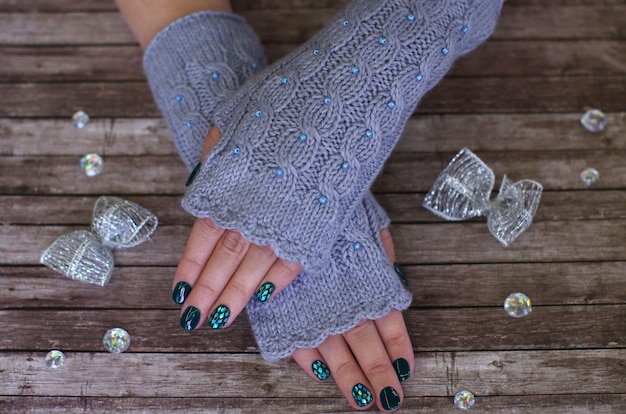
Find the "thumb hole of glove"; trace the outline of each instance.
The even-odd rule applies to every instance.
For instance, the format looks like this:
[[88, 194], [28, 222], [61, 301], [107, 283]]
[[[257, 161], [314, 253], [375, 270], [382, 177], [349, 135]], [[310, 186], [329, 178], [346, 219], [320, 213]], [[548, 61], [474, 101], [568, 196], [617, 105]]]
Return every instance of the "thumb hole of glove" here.
[[380, 230], [380, 236], [381, 242], [386, 253], [391, 263], [394, 263], [396, 260], [394, 246], [391, 234], [387, 228]]
[[210, 130], [205, 139], [205, 140], [200, 160], [202, 163], [210, 151], [217, 143], [221, 137], [221, 134], [217, 127], [213, 126]]

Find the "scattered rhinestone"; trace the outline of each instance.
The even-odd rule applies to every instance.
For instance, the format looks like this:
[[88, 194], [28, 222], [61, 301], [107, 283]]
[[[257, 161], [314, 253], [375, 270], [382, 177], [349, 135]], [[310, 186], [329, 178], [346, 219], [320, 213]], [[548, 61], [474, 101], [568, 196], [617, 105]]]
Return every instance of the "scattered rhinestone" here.
[[580, 173], [580, 177], [584, 184], [588, 186], [594, 185], [595, 184], [599, 181], [600, 177], [599, 173], [596, 169], [592, 168], [587, 168]]
[[582, 116], [580, 121], [583, 127], [587, 130], [595, 133], [604, 131], [606, 127], [607, 123], [605, 114], [601, 110], [597, 109], [591, 109], [586, 112]]
[[454, 398], [454, 402], [456, 407], [462, 410], [467, 410], [474, 406], [475, 402], [475, 397], [471, 392], [467, 391], [461, 391], [456, 394]]
[[103, 171], [104, 167], [104, 163], [103, 159], [99, 154], [95, 153], [88, 153], [82, 157], [79, 164], [82, 171], [86, 176], [90, 177], [94, 177], [100, 175]]
[[121, 328], [114, 328], [107, 331], [103, 338], [103, 343], [104, 349], [111, 353], [120, 353], [125, 352], [129, 348], [131, 341], [131, 337], [129, 333], [125, 330]]
[[63, 352], [59, 350], [52, 350], [45, 356], [45, 363], [47, 367], [53, 369], [57, 369], [63, 366], [65, 362], [65, 356]]
[[87, 126], [90, 120], [90, 118], [88, 114], [81, 110], [74, 113], [72, 117], [72, 123], [76, 128], [81, 129], [82, 129]]
[[532, 306], [531, 301], [529, 297], [522, 293], [518, 292], [512, 294], [507, 297], [504, 303], [504, 309], [508, 315], [514, 318], [522, 318], [528, 316], [532, 311]]

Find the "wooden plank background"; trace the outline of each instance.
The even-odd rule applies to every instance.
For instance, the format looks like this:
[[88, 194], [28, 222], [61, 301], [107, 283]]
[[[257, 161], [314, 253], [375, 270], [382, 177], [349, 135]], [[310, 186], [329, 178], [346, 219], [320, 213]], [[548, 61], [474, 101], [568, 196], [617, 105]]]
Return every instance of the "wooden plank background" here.
[[[407, 274], [415, 301], [405, 315], [416, 354], [416, 374], [404, 386], [406, 399], [399, 413], [454, 413], [452, 395], [465, 388], [478, 396], [473, 413], [626, 413], [626, 0], [508, 0], [493, 38], [458, 62], [446, 79], [425, 97], [374, 187], [375, 194], [390, 215], [398, 258]], [[178, 206], [186, 173], [153, 102], [142, 71], [140, 50], [111, 0], [0, 0], [0, 326], [0, 413], [151, 413], [262, 412], [311, 413], [352, 411], [333, 383], [315, 384], [290, 360], [271, 365], [260, 358], [245, 316], [224, 332], [184, 332], [178, 328], [178, 309], [169, 299], [169, 285], [192, 221]], [[446, 223], [421, 208], [422, 197], [449, 159], [463, 146], [474, 150], [501, 177], [536, 179], [546, 188], [533, 226], [507, 249], [489, 235], [483, 218], [463, 223]], [[140, 203], [157, 214], [161, 223], [150, 243], [116, 253], [116, 268], [109, 286], [101, 288], [68, 280], [39, 265], [40, 254], [59, 234], [89, 227], [94, 201], [102, 194], [117, 195]], [[310, 37], [348, 0], [233, 0], [233, 6], [256, 28], [271, 60], [276, 60]], [[520, 290], [531, 296], [535, 310], [528, 318], [513, 320], [501, 310], [505, 296]], [[104, 332], [117, 325], [132, 332], [132, 347], [122, 355], [107, 354], [100, 343]], [[605, 132], [593, 135], [579, 126], [580, 115], [591, 106], [605, 110], [609, 125]], [[105, 173], [89, 179], [78, 172], [78, 159], [88, 151], [105, 156]], [[66, 351], [67, 365], [56, 371], [45, 368], [42, 358], [53, 347]], [[92, 123], [82, 131], [72, 128], [68, 118], [80, 108], [92, 115]], [[597, 167], [602, 179], [590, 188], [579, 180], [581, 169]]]

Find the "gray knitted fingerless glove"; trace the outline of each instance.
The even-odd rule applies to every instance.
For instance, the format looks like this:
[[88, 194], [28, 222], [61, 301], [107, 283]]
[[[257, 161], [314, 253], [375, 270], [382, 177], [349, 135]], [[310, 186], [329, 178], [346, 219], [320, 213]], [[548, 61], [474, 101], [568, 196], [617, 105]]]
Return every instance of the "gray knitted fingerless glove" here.
[[330, 257], [324, 268], [316, 272], [304, 271], [286, 288], [265, 304], [253, 299], [248, 303], [247, 310], [255, 337], [263, 357], [269, 361], [274, 361], [291, 355], [296, 348], [315, 348], [330, 335], [344, 333], [363, 319], [375, 320], [387, 315], [392, 309], [405, 310], [411, 303], [412, 297], [387, 257], [379, 237], [379, 231], [388, 225], [384, 212], [369, 193], [349, 220], [346, 230], [333, 246]]
[[[354, 219], [348, 222], [348, 228], [334, 250], [334, 263], [319, 274], [303, 274], [298, 277], [299, 282], [283, 296], [286, 300], [273, 300], [261, 305], [256, 299], [252, 299], [248, 312], [262, 352], [269, 359], [275, 359], [289, 355], [296, 346], [314, 346], [330, 332], [343, 332], [364, 317], [377, 318], [387, 314], [391, 308], [405, 309], [410, 304], [411, 296], [397, 281], [378, 239], [378, 231], [389, 225], [389, 218], [368, 191], [360, 207], [354, 213]], [[225, 13], [203, 12], [180, 19], [158, 34], [147, 50], [144, 62], [147, 75], [156, 99], [174, 135], [180, 154], [190, 171], [200, 158], [205, 137], [210, 127], [214, 108], [242, 82], [266, 64], [261, 45], [247, 25], [239, 18]], [[276, 316], [271, 318], [266, 314], [287, 316], [292, 313], [294, 297], [299, 303], [298, 314], [306, 324]], [[327, 317], [332, 314], [328, 307], [339, 304], [343, 317], [320, 320], [318, 316], [321, 310]], [[349, 297], [343, 297], [344, 286], [362, 284], [366, 288]], [[351, 259], [364, 258], [363, 263], [341, 264], [344, 249], [358, 253], [345, 255]], [[352, 282], [340, 271], [349, 267], [358, 270], [359, 276]], [[240, 46], [237, 52], [223, 50], [225, 36], [232, 43]], [[308, 333], [306, 321], [317, 320], [317, 326]], [[298, 338], [290, 338], [280, 333], [289, 330], [298, 334]], [[217, 83], [224, 73], [228, 74], [229, 82]], [[274, 336], [283, 338], [276, 343], [267, 340]], [[316, 299], [300, 301], [297, 296]], [[339, 290], [337, 283], [343, 276], [342, 286]], [[224, 32], [215, 33], [216, 28]], [[371, 231], [372, 222], [376, 229]]]
[[213, 124], [213, 117], [216, 106], [234, 93], [242, 83], [268, 64], [262, 46], [256, 34], [243, 18], [229, 13], [208, 11], [191, 14], [174, 22], [155, 36], [145, 53], [143, 62], [146, 75], [156, 101], [163, 114], [174, 137], [178, 151], [188, 169], [192, 170], [199, 160], [207, 133]]
[[[236, 228], [253, 243], [270, 245], [280, 258], [303, 263], [307, 271], [323, 270], [331, 258], [331, 250], [400, 136], [406, 121], [423, 95], [443, 77], [457, 57], [468, 52], [489, 36], [494, 28], [501, 8], [501, 0], [355, 0], [308, 43], [246, 83], [238, 92], [217, 109], [214, 120], [224, 136], [209, 155], [183, 201], [184, 208], [196, 217], [209, 217], [221, 227]], [[361, 263], [347, 256], [345, 263]]]

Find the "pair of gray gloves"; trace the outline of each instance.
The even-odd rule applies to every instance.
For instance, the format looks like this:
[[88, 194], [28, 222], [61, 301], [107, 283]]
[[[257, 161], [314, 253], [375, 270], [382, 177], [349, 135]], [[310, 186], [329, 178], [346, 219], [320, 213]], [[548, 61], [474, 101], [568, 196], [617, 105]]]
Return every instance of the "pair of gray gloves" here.
[[174, 136], [179, 153], [190, 171], [198, 164], [207, 132], [215, 124], [223, 136], [205, 159], [183, 198], [183, 207], [195, 217], [209, 218], [221, 227], [237, 229], [252, 243], [270, 246], [279, 258], [302, 263], [304, 271], [285, 289], [265, 304], [252, 297], [246, 309], [259, 347], [265, 359], [275, 360], [289, 356], [297, 347], [316, 348], [328, 335], [344, 333], [363, 319], [378, 319], [394, 309], [405, 310], [412, 298], [385, 253], [378, 232], [390, 224], [387, 216], [368, 190], [398, 140], [407, 121], [423, 95], [442, 79], [456, 58], [470, 52], [491, 34], [499, 16], [502, 0], [354, 0], [328, 23], [315, 37], [278, 62], [268, 67], [259, 38], [240, 16], [218, 12], [198, 12], [174, 22], [156, 36], [145, 53], [144, 66], [153, 94]]

